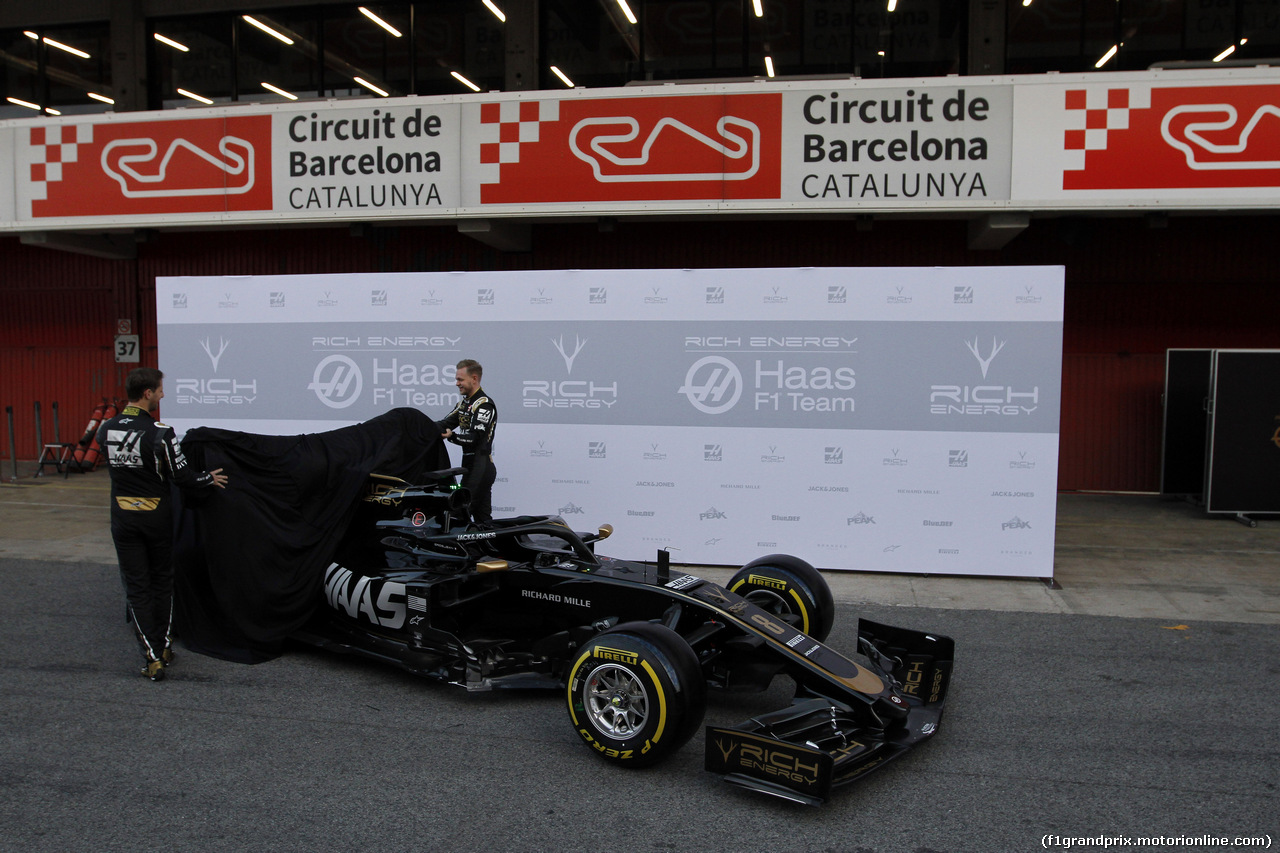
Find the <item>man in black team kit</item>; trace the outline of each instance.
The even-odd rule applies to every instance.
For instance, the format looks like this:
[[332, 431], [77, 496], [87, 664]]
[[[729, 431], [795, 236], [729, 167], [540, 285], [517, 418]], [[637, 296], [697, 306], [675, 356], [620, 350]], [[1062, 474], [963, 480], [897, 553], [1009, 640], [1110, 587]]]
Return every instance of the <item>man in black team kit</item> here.
[[492, 523], [491, 489], [496, 477], [496, 471], [491, 455], [497, 419], [496, 406], [481, 388], [482, 366], [472, 358], [457, 362], [456, 384], [463, 399], [439, 425], [445, 439], [462, 447], [463, 453], [460, 466], [468, 470], [461, 484], [472, 493], [470, 509], [472, 521], [479, 526], [488, 526]]
[[169, 480], [183, 487], [225, 487], [227, 479], [220, 468], [210, 472], [196, 472], [187, 465], [172, 428], [153, 419], [163, 394], [163, 374], [156, 368], [136, 368], [125, 380], [129, 404], [115, 417], [100, 426], [96, 440], [106, 451], [111, 481], [111, 528], [127, 597], [129, 613], [144, 659], [143, 675], [156, 682], [164, 678], [166, 665], [173, 660], [171, 629], [173, 605], [173, 578], [172, 555], [173, 511]]

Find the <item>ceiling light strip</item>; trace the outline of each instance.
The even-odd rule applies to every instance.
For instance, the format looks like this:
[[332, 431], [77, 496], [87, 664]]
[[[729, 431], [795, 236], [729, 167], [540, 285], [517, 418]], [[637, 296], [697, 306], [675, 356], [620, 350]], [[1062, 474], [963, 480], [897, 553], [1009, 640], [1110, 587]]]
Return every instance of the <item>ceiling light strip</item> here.
[[358, 10], [376, 24], [397, 38], [402, 37], [402, 33], [397, 29], [386, 21], [381, 18], [366, 7], [360, 6]]
[[363, 78], [358, 76], [353, 78], [354, 81], [363, 87], [377, 93], [378, 94], [383, 97], [389, 97], [389, 93], [383, 89], [369, 82]]
[[154, 33], [153, 35], [154, 39], [180, 51], [185, 53], [190, 51], [189, 47], [183, 44], [165, 36], [159, 33]]
[[288, 45], [293, 45], [294, 41], [292, 39], [253, 17], [249, 15], [242, 15], [243, 20], [262, 31]]
[[182, 88], [177, 88], [176, 92], [183, 96], [197, 101], [207, 105], [212, 105], [214, 102], [210, 99]]

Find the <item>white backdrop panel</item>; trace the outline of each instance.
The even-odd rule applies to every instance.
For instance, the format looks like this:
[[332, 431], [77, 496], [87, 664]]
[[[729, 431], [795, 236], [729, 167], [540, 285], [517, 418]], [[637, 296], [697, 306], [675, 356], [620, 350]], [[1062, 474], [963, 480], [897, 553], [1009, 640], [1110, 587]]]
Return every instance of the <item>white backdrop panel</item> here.
[[441, 418], [456, 400], [452, 365], [471, 356], [486, 365], [484, 386], [499, 406], [495, 514], [558, 512], [582, 528], [609, 521], [618, 528], [609, 553], [647, 560], [657, 547], [671, 547], [680, 563], [736, 564], [769, 551], [793, 552], [824, 568], [1049, 577], [1052, 570], [1060, 391], [1063, 277], [1061, 268], [557, 271], [160, 279], [157, 288], [161, 366], [166, 374], [165, 418], [180, 430], [202, 424], [267, 433], [311, 432], [356, 422], [404, 404]]

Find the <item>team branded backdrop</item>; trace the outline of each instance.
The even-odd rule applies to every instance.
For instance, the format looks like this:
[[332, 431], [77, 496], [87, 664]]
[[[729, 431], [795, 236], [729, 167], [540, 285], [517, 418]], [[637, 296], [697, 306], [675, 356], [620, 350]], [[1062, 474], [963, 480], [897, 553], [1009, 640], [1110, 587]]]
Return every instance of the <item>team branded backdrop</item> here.
[[457, 401], [454, 364], [467, 356], [485, 364], [484, 388], [498, 403], [496, 515], [557, 512], [582, 529], [608, 521], [617, 527], [610, 554], [648, 560], [658, 548], [671, 548], [676, 562], [735, 565], [772, 551], [795, 553], [823, 568], [1048, 577], [1053, 573], [1064, 275], [1059, 267], [964, 268], [543, 271], [159, 279], [156, 287], [160, 364], [166, 375], [165, 419], [180, 430], [203, 424], [275, 434], [322, 431], [366, 419], [395, 406], [413, 406], [441, 419]]
[[688, 212], [976, 211], [1046, 209], [1275, 207], [1280, 180], [1280, 71], [1263, 69], [883, 80], [761, 82], [278, 104], [0, 121], [0, 230], [336, 221]]

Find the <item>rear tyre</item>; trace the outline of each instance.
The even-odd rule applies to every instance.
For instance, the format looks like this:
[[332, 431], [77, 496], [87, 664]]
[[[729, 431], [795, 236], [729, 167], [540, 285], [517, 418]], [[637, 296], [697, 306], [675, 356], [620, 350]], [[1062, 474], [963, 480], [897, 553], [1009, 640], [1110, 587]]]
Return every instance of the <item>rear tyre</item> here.
[[625, 766], [640, 767], [654, 764], [681, 747], [701, 725], [705, 709], [705, 683], [696, 655], [684, 639], [667, 627], [647, 622], [627, 622], [597, 636], [585, 645], [569, 670], [567, 700], [570, 720], [580, 737], [605, 759]]
[[817, 640], [824, 641], [830, 633], [834, 619], [834, 603], [830, 589], [825, 579], [812, 565], [796, 557], [783, 554], [775, 554], [762, 557], [748, 563], [729, 580], [728, 589], [761, 608], [792, 623], [794, 627]]

